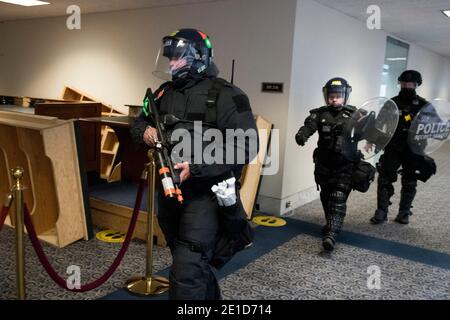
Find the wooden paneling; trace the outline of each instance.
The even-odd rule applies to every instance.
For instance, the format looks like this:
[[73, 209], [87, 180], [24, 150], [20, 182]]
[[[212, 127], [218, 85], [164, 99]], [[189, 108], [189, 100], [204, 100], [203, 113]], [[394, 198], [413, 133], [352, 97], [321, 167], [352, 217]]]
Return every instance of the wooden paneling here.
[[19, 166], [23, 167], [25, 171], [23, 183], [27, 188], [24, 192], [25, 201], [31, 212], [33, 221], [38, 235], [41, 239], [59, 247], [63, 247], [73, 242], [83, 238], [87, 239], [87, 231], [83, 195], [81, 185], [73, 122], [60, 120], [56, 118], [17, 113], [0, 112], [0, 176], [4, 179], [9, 173], [9, 169]]
[[[118, 139], [114, 131], [106, 126], [101, 126], [100, 131], [102, 137], [101, 140], [98, 170], [100, 177], [109, 181], [117, 180], [117, 175], [113, 179], [111, 175], [115, 168], [115, 162], [117, 147], [112, 151], [104, 147], [105, 142], [112, 141], [112, 143], [118, 145]], [[107, 117], [123, 116], [123, 113], [116, 110], [110, 105], [102, 103], [97, 99], [77, 89], [66, 86], [63, 91], [62, 96], [63, 99], [68, 99], [82, 101], [99, 102], [101, 105], [101, 114], [99, 115]], [[96, 117], [94, 116], [85, 116], [85, 118], [92, 117]]]
[[[3, 202], [10, 190], [11, 183], [10, 176], [7, 164], [6, 152], [0, 147], [0, 205], [3, 205]], [[1, 140], [1, 134], [2, 134], [0, 131], [0, 140]], [[0, 125], [0, 130], [1, 132], [1, 127]]]
[[[134, 209], [94, 198], [90, 201], [92, 209], [93, 223], [98, 226], [104, 228], [109, 228], [123, 232], [127, 231], [133, 211]], [[148, 214], [144, 211], [140, 211], [138, 217], [135, 230], [132, 236], [146, 241], [147, 225], [147, 220]], [[166, 240], [155, 216], [154, 221], [154, 237], [156, 237], [156, 243], [161, 246], [166, 246]]]
[[256, 116], [256, 124], [259, 131], [258, 133], [259, 139], [259, 150], [257, 160], [255, 163], [246, 165], [241, 178], [241, 185], [240, 194], [243, 205], [249, 219], [252, 217], [254, 207], [259, 187], [262, 172], [271, 132], [273, 124], [260, 116]]
[[[145, 164], [148, 160], [146, 152], [143, 148], [137, 149], [130, 134], [130, 129], [135, 119], [134, 117], [123, 116], [121, 117], [105, 117], [85, 119], [81, 119], [82, 122], [87, 122], [95, 124], [100, 127], [100, 126], [110, 128], [114, 131], [117, 141], [114, 140], [109, 144], [104, 141], [103, 145], [105, 148], [103, 152], [108, 151], [108, 144], [110, 149], [114, 151], [109, 154], [112, 160], [110, 167], [104, 169], [114, 169], [121, 161], [121, 180], [139, 181], [142, 172]], [[104, 156], [108, 155], [106, 152]]]
[[[71, 102], [69, 103], [48, 103], [36, 104], [35, 111], [35, 115], [40, 115], [51, 116], [66, 120], [84, 118], [97, 117], [101, 116], [102, 104], [94, 102]], [[100, 172], [101, 162], [101, 155], [100, 150], [101, 136], [100, 127], [99, 127], [92, 123], [84, 122], [80, 122], [80, 129], [82, 137], [83, 145], [85, 167], [87, 172], [95, 171], [96, 172]]]
[[44, 152], [44, 143], [40, 131], [18, 128], [18, 137], [20, 149], [23, 150], [26, 155], [29, 165], [25, 171], [26, 175], [30, 177], [31, 183], [28, 187], [37, 192], [34, 192], [35, 201], [33, 206], [27, 203], [32, 216], [34, 225], [38, 234], [48, 231], [54, 227], [58, 217], [58, 204], [55, 196], [56, 190], [54, 179], [54, 175], [51, 161]]
[[[101, 102], [100, 100], [77, 89], [71, 87], [65, 86], [63, 91], [62, 94], [62, 99], [67, 100], [85, 101], [96, 102]], [[108, 104], [102, 103], [102, 115], [109, 116], [119, 116], [124, 115], [124, 114], [118, 111], [112, 106]]]
[[97, 103], [93, 102], [89, 103], [71, 102], [65, 103], [40, 103], [36, 104], [35, 110], [35, 114], [38, 115], [50, 116], [55, 117], [66, 120], [87, 117], [97, 117], [101, 115], [101, 103]]
[[[10, 188], [13, 183], [10, 172], [10, 170], [16, 167], [22, 167], [25, 171], [24, 176], [22, 181], [24, 186], [28, 188], [24, 190], [24, 200], [28, 205], [30, 209], [34, 207], [34, 200], [33, 189], [31, 188], [30, 169], [28, 160], [26, 155], [19, 144], [18, 129], [15, 127], [0, 123], [0, 148], [2, 151], [2, 156], [4, 163], [1, 167], [2, 171], [0, 177], [5, 180], [5, 184], [1, 186], [2, 193], [0, 196], [3, 203], [3, 198]], [[14, 218], [12, 217], [12, 222], [14, 225]]]
[[[75, 138], [74, 134], [73, 121], [62, 125], [42, 132], [45, 154], [50, 158], [59, 160], [52, 163], [54, 174], [54, 185], [58, 186], [55, 191], [56, 199], [58, 199], [58, 211], [59, 215], [56, 224], [57, 235], [60, 245], [64, 246], [72, 242], [73, 239], [83, 234], [87, 241], [87, 232], [86, 225], [84, 221], [84, 215], [78, 214], [84, 211], [83, 191], [79, 175], [80, 169], [79, 169]], [[62, 136], [65, 143], [57, 144], [53, 142], [60, 140]]]

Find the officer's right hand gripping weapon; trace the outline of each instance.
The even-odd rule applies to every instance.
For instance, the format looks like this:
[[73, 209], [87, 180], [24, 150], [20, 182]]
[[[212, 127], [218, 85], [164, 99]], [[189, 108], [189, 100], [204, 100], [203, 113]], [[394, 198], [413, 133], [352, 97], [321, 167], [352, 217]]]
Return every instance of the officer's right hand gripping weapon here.
[[183, 201], [182, 193], [180, 189], [180, 185], [181, 183], [179, 174], [175, 169], [171, 159], [169, 150], [170, 144], [167, 139], [166, 130], [163, 123], [160, 120], [159, 114], [154, 101], [154, 97], [151, 89], [148, 87], [144, 101], [144, 109], [147, 115], [151, 116], [154, 122], [157, 133], [157, 139], [156, 139], [153, 147], [156, 155], [156, 164], [166, 199], [176, 199], [181, 205]]

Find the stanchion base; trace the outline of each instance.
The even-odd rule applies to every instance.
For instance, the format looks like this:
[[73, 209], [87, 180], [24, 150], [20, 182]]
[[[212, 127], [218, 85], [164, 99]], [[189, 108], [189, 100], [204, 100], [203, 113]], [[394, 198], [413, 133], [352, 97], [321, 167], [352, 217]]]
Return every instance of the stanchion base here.
[[163, 277], [154, 276], [150, 278], [145, 277], [135, 278], [128, 280], [126, 284], [126, 289], [130, 292], [139, 295], [144, 295], [144, 296], [161, 294], [165, 292], [169, 289], [169, 280]]

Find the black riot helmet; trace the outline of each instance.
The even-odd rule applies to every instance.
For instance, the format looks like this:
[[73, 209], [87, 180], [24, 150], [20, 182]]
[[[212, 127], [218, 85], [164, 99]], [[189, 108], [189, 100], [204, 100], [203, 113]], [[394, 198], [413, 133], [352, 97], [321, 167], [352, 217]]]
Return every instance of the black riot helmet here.
[[184, 77], [189, 73], [196, 74], [200, 74], [212, 64], [213, 50], [209, 37], [201, 31], [194, 29], [181, 29], [162, 39], [162, 46], [158, 54], [154, 75], [165, 80], [173, 80]]
[[328, 98], [329, 94], [333, 93], [337, 93], [341, 94], [344, 99], [344, 105], [346, 105], [349, 100], [352, 90], [352, 88], [346, 80], [342, 78], [337, 77], [331, 79], [327, 82], [323, 88], [323, 93], [326, 105], [328, 105]]
[[406, 70], [398, 77], [398, 81], [401, 82], [410, 82], [417, 83], [417, 86], [420, 86], [422, 83], [422, 78], [421, 73], [415, 70]]

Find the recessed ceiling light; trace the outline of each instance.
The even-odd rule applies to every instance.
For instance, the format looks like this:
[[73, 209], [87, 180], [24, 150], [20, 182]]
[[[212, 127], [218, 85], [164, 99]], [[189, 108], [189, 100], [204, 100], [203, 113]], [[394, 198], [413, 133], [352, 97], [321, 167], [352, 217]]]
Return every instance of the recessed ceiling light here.
[[47, 5], [51, 3], [42, 1], [35, 0], [0, 0], [0, 2], [3, 2], [17, 5], [26, 6], [32, 6]]
[[445, 15], [450, 18], [450, 9], [448, 10], [441, 10], [441, 12]]

